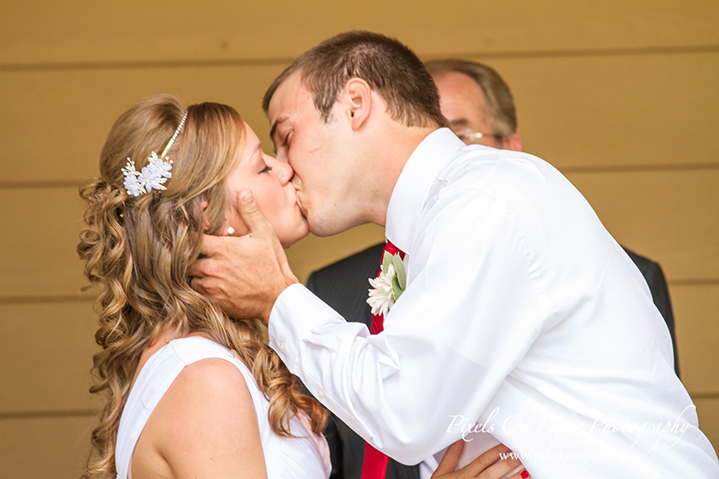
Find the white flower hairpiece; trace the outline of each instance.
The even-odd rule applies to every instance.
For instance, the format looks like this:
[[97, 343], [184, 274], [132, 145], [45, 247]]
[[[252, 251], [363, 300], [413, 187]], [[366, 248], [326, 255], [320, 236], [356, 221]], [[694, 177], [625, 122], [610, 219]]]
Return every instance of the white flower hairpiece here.
[[164, 184], [172, 175], [170, 171], [172, 167], [172, 161], [166, 162], [153, 151], [148, 158], [149, 162], [139, 173], [135, 168], [134, 162], [129, 157], [126, 167], [121, 170], [125, 177], [124, 182], [124, 186], [128, 194], [136, 197], [145, 193], [149, 193], [152, 189], [165, 190]]
[[150, 193], [153, 189], [160, 190], [166, 190], [164, 183], [171, 177], [172, 161], [166, 161], [166, 155], [172, 145], [180, 133], [185, 123], [187, 116], [186, 111], [178, 127], [159, 157], [154, 150], [148, 158], [148, 165], [144, 166], [140, 172], [136, 170], [134, 161], [129, 158], [126, 165], [121, 171], [125, 177], [124, 182], [124, 186], [128, 194], [136, 197], [146, 193]]
[[380, 273], [376, 279], [369, 278], [369, 282], [372, 287], [369, 291], [369, 295], [367, 302], [371, 307], [371, 313], [374, 315], [386, 316], [389, 311], [406, 288], [406, 276], [405, 267], [401, 257], [398, 253], [392, 254], [385, 252], [383, 256], [383, 261], [380, 269]]

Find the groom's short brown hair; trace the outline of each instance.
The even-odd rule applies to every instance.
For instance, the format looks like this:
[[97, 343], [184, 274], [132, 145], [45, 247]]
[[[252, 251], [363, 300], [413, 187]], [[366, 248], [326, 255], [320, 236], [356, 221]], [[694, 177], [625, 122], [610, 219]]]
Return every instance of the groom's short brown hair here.
[[263, 110], [267, 113], [271, 99], [278, 87], [293, 73], [300, 72], [303, 84], [313, 96], [315, 106], [326, 123], [330, 118], [331, 110], [348, 80], [358, 78], [365, 80], [373, 90], [380, 94], [387, 104], [387, 111], [391, 118], [405, 126], [446, 126], [446, 120], [440, 112], [438, 91], [433, 80], [418, 57], [407, 47], [395, 39], [379, 34], [366, 31], [348, 31], [328, 39], [301, 55], [279, 75], [265, 93], [263, 100]]

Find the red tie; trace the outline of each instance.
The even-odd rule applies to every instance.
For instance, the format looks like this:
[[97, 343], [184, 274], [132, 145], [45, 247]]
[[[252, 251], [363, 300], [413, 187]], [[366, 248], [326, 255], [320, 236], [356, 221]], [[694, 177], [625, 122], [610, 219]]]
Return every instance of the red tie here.
[[[385, 479], [388, 461], [388, 456], [374, 448], [369, 443], [365, 443], [364, 459], [361, 479]], [[371, 334], [377, 334], [383, 331], [384, 315], [373, 315], [372, 316]], [[398, 253], [403, 260], [406, 254], [388, 240], [383, 251], [381, 262], [383, 261], [385, 253], [393, 255]]]

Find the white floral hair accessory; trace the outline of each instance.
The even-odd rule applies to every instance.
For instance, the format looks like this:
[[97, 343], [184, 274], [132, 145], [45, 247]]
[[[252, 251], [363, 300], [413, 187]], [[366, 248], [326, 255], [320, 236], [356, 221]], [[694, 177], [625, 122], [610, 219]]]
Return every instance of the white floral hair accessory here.
[[183, 117], [175, 132], [159, 157], [154, 150], [148, 158], [148, 164], [139, 173], [135, 168], [135, 162], [129, 158], [126, 165], [121, 171], [125, 177], [124, 182], [124, 186], [128, 194], [136, 197], [146, 193], [150, 193], [153, 189], [160, 190], [166, 190], [164, 183], [171, 177], [172, 161], [166, 161], [166, 155], [172, 145], [182, 130], [184, 126], [187, 116], [187, 112], [185, 112]]
[[367, 302], [371, 307], [371, 314], [386, 316], [389, 311], [406, 288], [406, 273], [404, 264], [399, 253], [391, 254], [385, 251], [379, 275], [376, 279], [369, 278], [369, 282], [372, 287], [369, 291], [369, 295]]

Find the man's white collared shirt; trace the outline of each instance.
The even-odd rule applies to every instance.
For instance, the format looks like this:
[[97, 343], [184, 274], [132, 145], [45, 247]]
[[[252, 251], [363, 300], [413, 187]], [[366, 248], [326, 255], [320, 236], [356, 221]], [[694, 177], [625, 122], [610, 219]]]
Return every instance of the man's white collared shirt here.
[[410, 156], [394, 189], [387, 213], [386, 236], [407, 254], [407, 288], [386, 317], [383, 332], [372, 337], [364, 324], [348, 323], [300, 284], [287, 288], [275, 302], [269, 321], [270, 344], [317, 398], [367, 441], [402, 463], [415, 464], [445, 448], [468, 430], [480, 450], [499, 441], [515, 451], [534, 478], [568, 477], [627, 478], [719, 477], [716, 453], [699, 429], [692, 401], [674, 372], [670, 335], [641, 274], [603, 226], [583, 196], [551, 165], [531, 155], [476, 146], [467, 147], [446, 128], [431, 133]]

